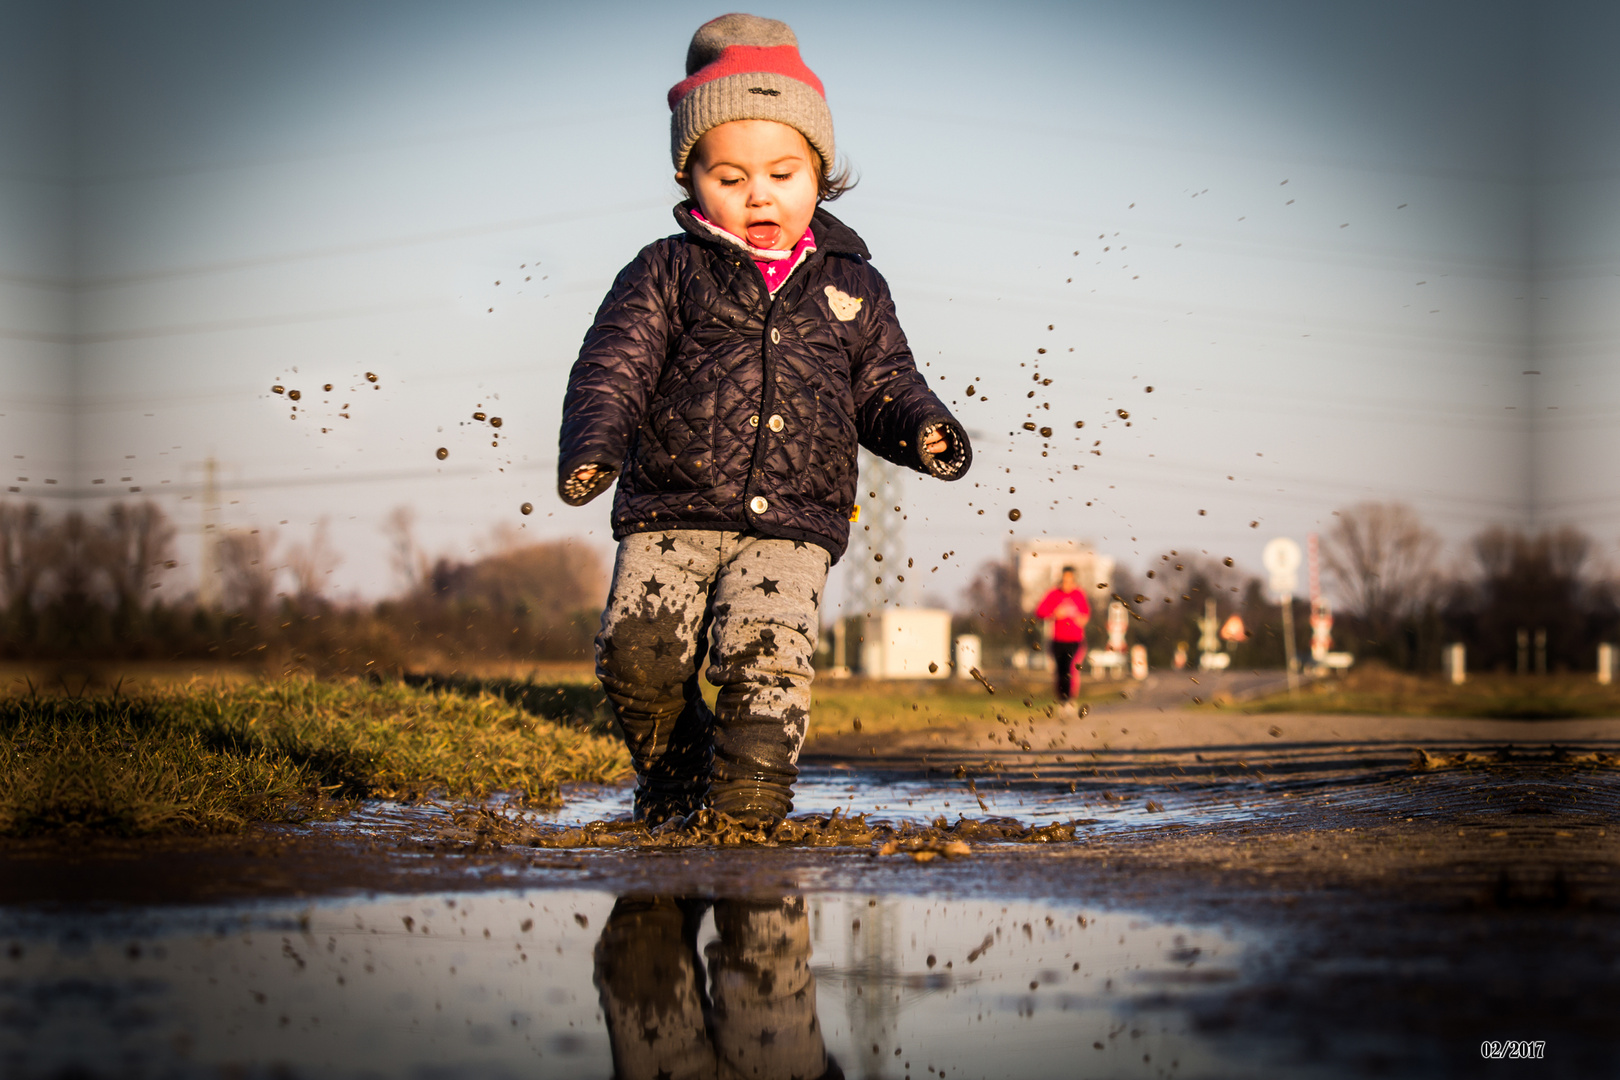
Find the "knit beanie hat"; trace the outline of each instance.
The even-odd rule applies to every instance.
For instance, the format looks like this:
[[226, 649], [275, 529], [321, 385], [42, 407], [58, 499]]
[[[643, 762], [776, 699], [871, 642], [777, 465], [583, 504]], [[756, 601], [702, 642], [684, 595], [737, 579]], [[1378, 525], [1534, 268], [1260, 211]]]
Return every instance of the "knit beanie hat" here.
[[721, 124], [744, 119], [774, 120], [800, 131], [822, 159], [824, 169], [831, 168], [834, 158], [833, 124], [821, 81], [801, 60], [793, 30], [784, 22], [746, 14], [727, 14], [702, 25], [693, 36], [686, 59], [687, 77], [669, 90], [668, 101], [672, 111], [672, 154], [677, 171], [685, 169], [692, 148], [705, 132]]

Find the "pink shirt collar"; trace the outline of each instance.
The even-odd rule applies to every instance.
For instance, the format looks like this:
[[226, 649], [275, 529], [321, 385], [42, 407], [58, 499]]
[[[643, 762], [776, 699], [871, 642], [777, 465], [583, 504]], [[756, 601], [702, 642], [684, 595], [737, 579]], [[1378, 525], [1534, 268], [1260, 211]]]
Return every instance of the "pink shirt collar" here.
[[693, 218], [711, 233], [745, 250], [759, 269], [767, 284], [770, 293], [774, 294], [810, 253], [816, 250], [813, 229], [808, 228], [798, 242], [790, 250], [782, 251], [756, 248], [745, 240], [711, 222], [694, 206], [690, 211]]

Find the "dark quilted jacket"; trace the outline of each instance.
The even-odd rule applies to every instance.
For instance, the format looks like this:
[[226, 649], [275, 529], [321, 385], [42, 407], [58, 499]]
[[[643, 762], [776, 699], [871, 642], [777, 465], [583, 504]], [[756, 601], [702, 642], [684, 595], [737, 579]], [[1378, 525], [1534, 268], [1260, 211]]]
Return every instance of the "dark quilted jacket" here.
[[[614, 535], [673, 528], [724, 529], [814, 542], [838, 557], [845, 551], [857, 488], [856, 443], [897, 464], [955, 480], [965, 474], [972, 455], [966, 435], [917, 370], [886, 286], [858, 235], [820, 208], [812, 221], [817, 248], [772, 297], [748, 253], [704, 232], [684, 205], [675, 209], [685, 233], [651, 243], [621, 272], [599, 310], [572, 371], [564, 404], [559, 457], [559, 487], [581, 465], [598, 464], [619, 473], [612, 517]], [[951, 447], [937, 459], [920, 449], [921, 431], [941, 423]], [[597, 494], [605, 482], [580, 498], [566, 499], [577, 504]]]

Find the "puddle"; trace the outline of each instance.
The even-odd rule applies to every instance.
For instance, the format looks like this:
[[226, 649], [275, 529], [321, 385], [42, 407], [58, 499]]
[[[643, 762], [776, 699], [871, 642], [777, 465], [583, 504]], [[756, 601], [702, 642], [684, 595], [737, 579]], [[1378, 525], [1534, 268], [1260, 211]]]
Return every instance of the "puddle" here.
[[1047, 902], [957, 900], [833, 892], [718, 901], [570, 890], [382, 897], [109, 914], [0, 912], [0, 1072], [7, 1076], [479, 1076], [570, 1077], [737, 1076], [990, 1077], [1222, 1075], [1234, 1068], [1192, 1024], [1185, 1004], [1202, 992], [1230, 993], [1254, 944], [1241, 934]]
[[[1020, 777], [1010, 783], [991, 777], [978, 777], [973, 791], [961, 780], [903, 780], [833, 768], [805, 768], [794, 786], [794, 816], [828, 814], [838, 809], [845, 818], [864, 813], [872, 822], [927, 824], [942, 816], [954, 823], [961, 816], [1010, 818], [1034, 826], [1071, 822], [1085, 824], [1089, 835], [1150, 826], [1229, 823], [1250, 820], [1265, 812], [1257, 798], [1247, 802], [1231, 793], [1185, 792], [1162, 786], [1111, 786], [1106, 793], [1091, 789], [1067, 792], [1067, 784], [1045, 784]], [[564, 785], [562, 807], [547, 811], [521, 810], [522, 817], [544, 825], [577, 826], [592, 822], [627, 821], [631, 815], [630, 786]], [[449, 823], [455, 808], [430, 802], [411, 804], [373, 801], [363, 804], [360, 813], [315, 827], [363, 834], [381, 827], [421, 828], [426, 833]], [[485, 805], [505, 809], [507, 802], [497, 797]]]

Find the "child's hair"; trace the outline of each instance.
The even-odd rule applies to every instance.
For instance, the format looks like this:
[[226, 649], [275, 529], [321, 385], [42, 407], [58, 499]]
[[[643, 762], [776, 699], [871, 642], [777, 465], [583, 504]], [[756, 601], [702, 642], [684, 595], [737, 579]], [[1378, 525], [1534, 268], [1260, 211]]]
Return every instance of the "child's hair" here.
[[1072, 575], [1076, 573], [1074, 566], [1063, 566], [1061, 569], [1060, 574], [1068, 574]]
[[830, 169], [812, 145], [810, 149], [812, 162], [817, 172], [817, 193], [819, 202], [829, 202], [837, 199], [858, 184], [858, 178], [852, 175], [852, 171], [847, 161], [839, 164], [835, 169]]

